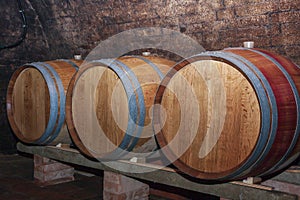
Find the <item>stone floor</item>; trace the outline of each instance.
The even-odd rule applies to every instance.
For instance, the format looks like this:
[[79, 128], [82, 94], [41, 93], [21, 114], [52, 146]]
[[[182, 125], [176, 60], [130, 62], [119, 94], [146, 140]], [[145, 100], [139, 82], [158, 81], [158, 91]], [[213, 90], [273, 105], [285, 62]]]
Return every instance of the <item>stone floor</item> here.
[[75, 181], [53, 185], [42, 187], [38, 186], [33, 178], [33, 161], [32, 157], [28, 156], [12, 155], [0, 155], [0, 200], [67, 200], [71, 199], [82, 200], [87, 200], [102, 199], [102, 176], [85, 176], [75, 172]]

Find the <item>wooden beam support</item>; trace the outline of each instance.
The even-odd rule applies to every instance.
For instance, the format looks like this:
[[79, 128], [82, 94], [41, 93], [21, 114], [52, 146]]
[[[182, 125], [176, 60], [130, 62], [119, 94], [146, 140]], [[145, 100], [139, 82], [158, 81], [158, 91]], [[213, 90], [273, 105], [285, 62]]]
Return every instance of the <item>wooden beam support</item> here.
[[[260, 199], [260, 198], [276, 200], [298, 200], [297, 195], [290, 194], [285, 192], [261, 189], [250, 187], [246, 185], [241, 185], [233, 183], [216, 184], [210, 185], [189, 180], [181, 174], [170, 168], [165, 168], [158, 170], [154, 170], [154, 166], [150, 165], [120, 161], [102, 163], [88, 159], [78, 152], [78, 150], [53, 147], [31, 146], [27, 146], [18, 142], [17, 147], [19, 151], [32, 154], [36, 154], [56, 160], [88, 167], [101, 170], [114, 172], [131, 177], [163, 184], [176, 187], [221, 197], [229, 199]], [[143, 173], [135, 173], [133, 172], [151, 171], [153, 172]], [[127, 173], [123, 171], [129, 171], [133, 173]]]

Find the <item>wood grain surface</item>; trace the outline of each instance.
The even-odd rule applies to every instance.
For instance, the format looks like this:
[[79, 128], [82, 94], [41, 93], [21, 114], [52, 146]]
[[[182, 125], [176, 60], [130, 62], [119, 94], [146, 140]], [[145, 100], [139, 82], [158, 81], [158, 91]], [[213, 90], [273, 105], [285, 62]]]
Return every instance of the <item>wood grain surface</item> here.
[[47, 125], [49, 119], [50, 109], [50, 104], [49, 106], [50, 99], [49, 92], [45, 81], [41, 73], [37, 69], [33, 68], [26, 68], [21, 72], [16, 81], [14, 87], [12, 97], [13, 103], [12, 101], [14, 113], [13, 117], [16, 124], [23, 136], [30, 140], [34, 141], [41, 137], [44, 132]]
[[[32, 143], [43, 144], [48, 139], [42, 140], [39, 139], [44, 135], [49, 123], [51, 119], [49, 117], [52, 111], [51, 108], [50, 93], [55, 93], [57, 96], [57, 102], [53, 102], [52, 108], [56, 107], [58, 111], [54, 125], [53, 134], [56, 130], [55, 129], [58, 125], [58, 119], [61, 114], [60, 111], [61, 94], [65, 95], [70, 80], [77, 70], [69, 62], [58, 60], [44, 62], [28, 64], [22, 66], [16, 70], [10, 80], [7, 95], [7, 113], [10, 124], [16, 136], [22, 141], [26, 143]], [[65, 125], [63, 125], [61, 129], [62, 134], [58, 134], [58, 140], [53, 141], [52, 145], [61, 142], [71, 142]], [[56, 80], [51, 71], [44, 66], [46, 64], [50, 66], [57, 74], [57, 78], [61, 80], [63, 91], [59, 92]], [[54, 87], [48, 87], [48, 84], [45, 79], [46, 76], [53, 81]], [[83, 62], [73, 60], [70, 61], [79, 66]], [[45, 72], [40, 71], [35, 65], [39, 65]]]
[[[277, 110], [278, 110], [276, 135], [271, 149], [265, 159], [254, 168], [251, 173], [243, 175], [246, 176], [250, 176], [263, 173], [263, 172], [267, 171], [280, 161], [285, 155], [293, 142], [298, 143], [293, 148], [299, 152], [299, 138], [296, 132], [297, 126], [299, 131], [300, 123], [297, 124], [297, 119], [300, 115], [297, 103], [300, 100], [296, 98], [294, 93], [298, 93], [298, 98], [299, 96], [300, 70], [290, 62], [286, 63], [276, 63], [275, 60], [286, 60], [282, 56], [270, 53], [269, 55], [273, 60], [267, 58], [267, 54], [261, 56], [260, 52], [266, 53], [267, 51], [258, 49], [253, 51], [245, 49], [244, 50], [234, 49], [228, 49], [228, 51], [236, 54], [242, 56], [250, 61], [261, 71], [268, 81], [274, 94], [276, 101]], [[295, 84], [297, 86], [294, 91], [291, 84]], [[294, 154], [289, 154], [285, 160], [286, 160]], [[289, 81], [287, 76], [291, 78], [291, 82]], [[283, 70], [285, 70], [287, 74], [286, 76]]]
[[[299, 154], [299, 77], [300, 73], [299, 68], [287, 59], [283, 57], [264, 50], [239, 48], [228, 48], [223, 51], [200, 54], [180, 62], [166, 76], [156, 94], [155, 103], [162, 106], [154, 111], [154, 126], [157, 133], [156, 138], [163, 152], [170, 161], [182, 171], [189, 175], [200, 179], [218, 181], [240, 180], [249, 176], [263, 176], [272, 174], [288, 166]], [[263, 117], [261, 112], [270, 113]]]
[[260, 126], [260, 111], [258, 101], [255, 93], [251, 85], [245, 77], [237, 70], [225, 63], [214, 61], [199, 61], [188, 65], [173, 76], [164, 93], [162, 99], [162, 106], [166, 111], [167, 119], [161, 131], [163, 134], [165, 142], [179, 160], [177, 162], [187, 166], [204, 174], [227, 172], [234, 169], [245, 161], [256, 144], [258, 138]]
[[[141, 147], [151, 139], [154, 140], [151, 119], [151, 109], [154, 101], [155, 93], [161, 79], [158, 72], [144, 60], [137, 57], [128, 56], [119, 58], [117, 62], [120, 62], [128, 68], [130, 72], [125, 70], [119, 63], [118, 67], [122, 72], [118, 74], [113, 68], [109, 67], [102, 63], [88, 63], [82, 68], [79, 71], [72, 81], [69, 88], [67, 98], [67, 121], [71, 136], [83, 153], [92, 157], [113, 159], [116, 157], [111, 154], [124, 143], [124, 137], [131, 136], [138, 137], [137, 143], [133, 149], [133, 151], [139, 147]], [[153, 57], [146, 57], [146, 59], [156, 65], [163, 75], [175, 63], [165, 59]], [[137, 110], [137, 120], [132, 118], [133, 114], [130, 106], [133, 102]], [[133, 132], [128, 132], [128, 127], [131, 119], [135, 128]], [[144, 105], [145, 115], [141, 116], [141, 101]], [[139, 126], [142, 128], [141, 136], [137, 136], [137, 130]], [[138, 121], [144, 116], [145, 120], [143, 124], [138, 125]], [[132, 89], [133, 93], [128, 93], [128, 88]], [[137, 91], [139, 88], [142, 93], [142, 97]]]

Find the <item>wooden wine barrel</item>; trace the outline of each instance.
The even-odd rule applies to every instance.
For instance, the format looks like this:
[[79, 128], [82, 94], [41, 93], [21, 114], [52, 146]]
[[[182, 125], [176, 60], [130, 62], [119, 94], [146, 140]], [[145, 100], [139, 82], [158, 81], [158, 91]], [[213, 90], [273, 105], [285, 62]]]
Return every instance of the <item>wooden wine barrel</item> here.
[[12, 129], [17, 138], [26, 143], [42, 145], [51, 144], [56, 144], [62, 142], [70, 142], [70, 138], [65, 123], [65, 94], [70, 80], [77, 70], [82, 61], [70, 60], [65, 60], [58, 60], [43, 62], [36, 62], [23, 65], [14, 72], [9, 82], [6, 101], [8, 119]]
[[[295, 139], [298, 137], [299, 131], [299, 121], [297, 121], [298, 125], [297, 130], [295, 130], [295, 138], [289, 149], [286, 153], [286, 156], [282, 158], [282, 160], [275, 165], [269, 170], [265, 173], [262, 175], [267, 176], [272, 176], [277, 174], [288, 168], [295, 160], [299, 160], [300, 152], [300, 139]], [[300, 67], [295, 65], [295, 64], [288, 59], [282, 56], [278, 56], [274, 53], [263, 50], [259, 50], [262, 52], [273, 58], [279, 65], [283, 66], [285, 70], [286, 70], [288, 74], [292, 75], [291, 77], [293, 81], [298, 92], [299, 94], [300, 88], [300, 80], [299, 71]], [[297, 117], [299, 117], [299, 109], [298, 111], [297, 109], [298, 113]]]
[[185, 173], [200, 180], [211, 181], [226, 181], [237, 180], [252, 176], [264, 176], [272, 174], [290, 164], [299, 154], [300, 106], [299, 102], [300, 80], [300, 68], [284, 57], [261, 49], [230, 48], [216, 52], [207, 52], [188, 58], [177, 64], [166, 76], [158, 89], [154, 103], [162, 106], [154, 106], [153, 122], [157, 141], [164, 155], [177, 167]]
[[174, 63], [173, 61], [151, 56], [146, 57], [134, 56], [125, 56], [115, 60], [109, 59], [96, 60], [88, 63], [81, 68], [71, 82], [67, 93], [66, 116], [68, 128], [71, 136], [77, 147], [86, 155], [99, 159], [118, 159], [130, 152], [134, 152], [141, 148], [148, 142], [151, 146], [147, 147], [149, 151], [157, 147], [155, 142], [148, 141], [154, 139], [153, 129], [150, 116], [156, 90], [161, 80]]

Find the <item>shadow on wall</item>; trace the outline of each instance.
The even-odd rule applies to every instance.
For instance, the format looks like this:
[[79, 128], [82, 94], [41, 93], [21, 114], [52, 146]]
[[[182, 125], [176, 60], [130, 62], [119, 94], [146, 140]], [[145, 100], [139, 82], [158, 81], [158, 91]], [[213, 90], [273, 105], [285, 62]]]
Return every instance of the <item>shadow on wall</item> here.
[[[40, 1], [32, 0], [21, 1], [27, 19], [28, 27], [28, 33], [24, 42], [15, 48], [5, 49], [0, 51], [0, 64], [5, 65], [10, 65], [12, 64], [16, 66], [23, 64], [27, 62], [50, 60], [65, 57], [71, 57], [72, 53], [71, 48], [66, 39], [61, 35], [62, 31], [58, 28], [62, 22], [58, 21], [56, 17], [57, 15], [53, 9], [53, 6], [49, 0]], [[19, 39], [22, 31], [22, 21], [20, 17], [17, 4], [17, 0], [12, 1], [6, 0], [0, 2], [1, 24], [2, 30], [0, 36], [1, 45], [5, 45], [10, 44]], [[68, 27], [62, 27], [66, 29]]]
[[[0, 132], [1, 136], [0, 143], [0, 153], [16, 153], [16, 139], [10, 128], [6, 114], [6, 93], [9, 79], [16, 68], [24, 64], [29, 62], [51, 60], [59, 58], [68, 58], [72, 57], [73, 53], [68, 42], [61, 34], [62, 30], [58, 29], [60, 23], [56, 19], [56, 14], [53, 10], [53, 6], [49, 0], [37, 1], [39, 0], [20, 0], [21, 4], [24, 10], [28, 26], [28, 32], [24, 41], [15, 47], [2, 49], [0, 51], [0, 112]], [[0, 3], [0, 25], [3, 29], [0, 33], [0, 46], [5, 46], [10, 45], [19, 40], [22, 34], [24, 24], [19, 12], [18, 1], [2, 0]]]

